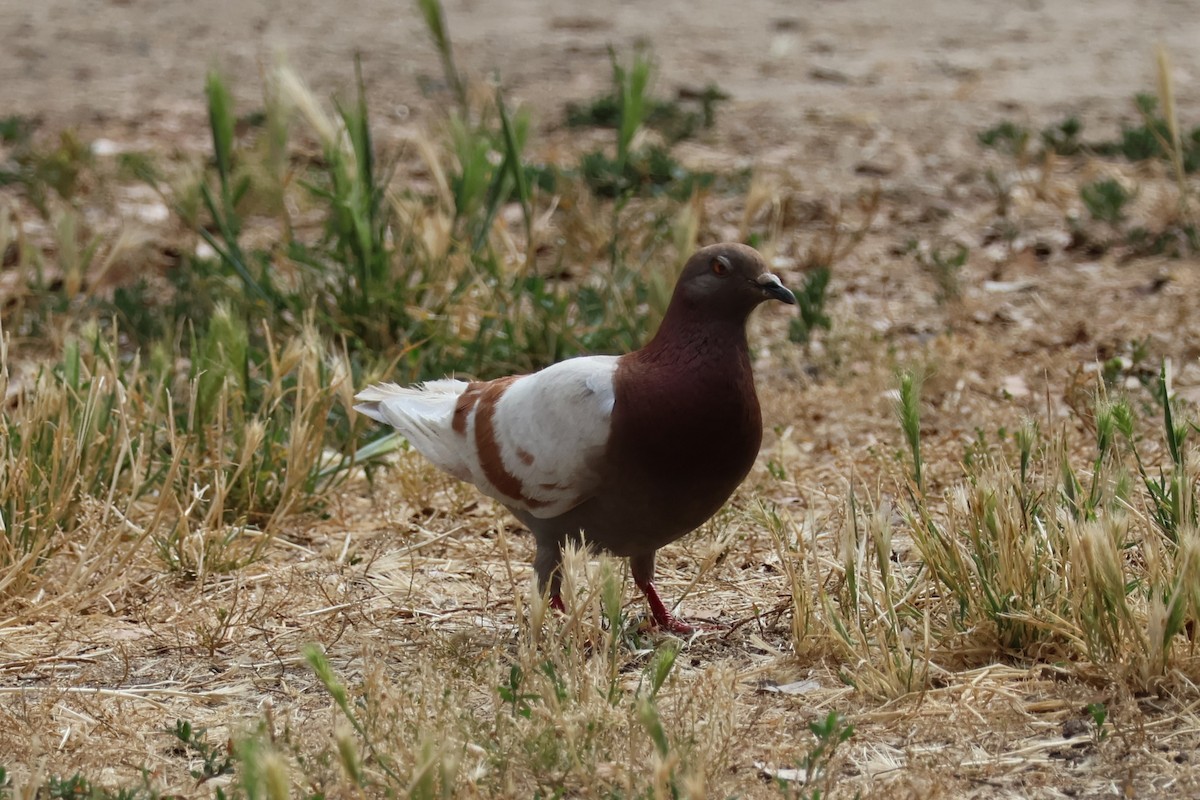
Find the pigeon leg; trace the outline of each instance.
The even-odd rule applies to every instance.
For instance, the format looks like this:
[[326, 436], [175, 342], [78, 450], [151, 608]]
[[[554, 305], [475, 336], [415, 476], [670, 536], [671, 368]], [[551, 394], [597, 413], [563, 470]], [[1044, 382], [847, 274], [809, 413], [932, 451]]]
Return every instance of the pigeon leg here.
[[649, 554], [631, 557], [630, 564], [635, 583], [644, 594], [650, 606], [654, 624], [665, 631], [682, 635], [689, 635], [696, 631], [693, 627], [673, 615], [664, 604], [653, 583], [655, 564], [655, 557], [653, 552]]
[[538, 587], [540, 591], [549, 593], [549, 603], [551, 608], [561, 613], [565, 613], [565, 606], [561, 597], [561, 573], [559, 568], [561, 563], [561, 547], [559, 542], [553, 539], [545, 541], [539, 537], [537, 541], [537, 548], [534, 560], [534, 566], [538, 581]]

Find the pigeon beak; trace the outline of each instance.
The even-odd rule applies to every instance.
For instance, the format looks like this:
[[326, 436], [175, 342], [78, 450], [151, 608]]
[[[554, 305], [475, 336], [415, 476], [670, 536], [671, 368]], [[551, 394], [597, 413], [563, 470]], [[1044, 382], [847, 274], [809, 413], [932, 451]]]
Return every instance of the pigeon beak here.
[[788, 304], [796, 305], [796, 300], [794, 294], [782, 284], [780, 280], [774, 275], [770, 273], [762, 273], [755, 281], [765, 294], [766, 298], [778, 300]]

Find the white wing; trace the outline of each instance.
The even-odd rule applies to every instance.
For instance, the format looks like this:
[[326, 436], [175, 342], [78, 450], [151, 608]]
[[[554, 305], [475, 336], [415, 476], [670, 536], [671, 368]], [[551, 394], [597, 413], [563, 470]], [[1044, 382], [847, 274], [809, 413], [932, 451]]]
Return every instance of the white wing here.
[[487, 494], [541, 519], [561, 515], [589, 497], [600, 481], [598, 466], [608, 441], [614, 400], [613, 378], [618, 357], [594, 356], [567, 360], [531, 375], [470, 384], [448, 380], [432, 382], [411, 390], [388, 384], [369, 388], [359, 395], [359, 411], [397, 428], [421, 452], [442, 469], [477, 486]]
[[[519, 481], [525, 509], [535, 517], [548, 518], [560, 515], [587, 499], [600, 481], [598, 466], [608, 442], [614, 401], [613, 377], [618, 357], [593, 356], [567, 360], [514, 382], [496, 403], [494, 415], [494, 435], [503, 469]], [[484, 422], [482, 434], [487, 434], [486, 408], [481, 404], [475, 422], [475, 439], [486, 448], [486, 437], [480, 434], [480, 421]]]

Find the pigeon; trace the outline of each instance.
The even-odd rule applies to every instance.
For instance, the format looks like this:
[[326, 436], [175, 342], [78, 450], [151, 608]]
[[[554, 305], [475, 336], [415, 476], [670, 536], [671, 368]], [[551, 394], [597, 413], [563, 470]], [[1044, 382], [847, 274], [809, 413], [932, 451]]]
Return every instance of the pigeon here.
[[654, 586], [655, 551], [698, 528], [721, 508], [751, 470], [761, 445], [762, 423], [745, 332], [748, 315], [763, 301], [797, 302], [754, 249], [741, 244], [724, 243], [701, 248], [685, 264], [657, 334], [643, 348], [621, 356], [601, 355], [573, 357], [533, 373], [486, 381], [432, 380], [411, 388], [379, 383], [358, 393], [356, 410], [394, 428], [434, 465], [504, 504], [536, 540], [535, 571], [554, 608], [562, 610], [559, 569], [563, 544], [582, 541], [629, 560], [633, 579], [648, 601], [655, 625], [672, 633], [689, 634], [694, 628], [670, 613]]

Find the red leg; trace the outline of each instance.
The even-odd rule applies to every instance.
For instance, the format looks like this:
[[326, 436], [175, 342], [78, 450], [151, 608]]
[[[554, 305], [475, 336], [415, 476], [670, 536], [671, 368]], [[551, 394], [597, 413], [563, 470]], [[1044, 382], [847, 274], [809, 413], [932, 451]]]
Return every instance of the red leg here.
[[643, 582], [638, 582], [639, 588], [643, 591], [650, 606], [654, 622], [656, 626], [666, 631], [682, 635], [691, 635], [695, 629], [670, 613], [660, 597], [652, 581], [648, 580]]
[[694, 632], [694, 628], [671, 614], [660, 597], [653, 583], [655, 564], [655, 552], [630, 557], [631, 570], [636, 585], [644, 594], [650, 606], [655, 626], [672, 633], [688, 635]]
[[549, 604], [551, 608], [560, 613], [566, 613], [565, 606], [559, 594], [555, 594], [550, 597]]

